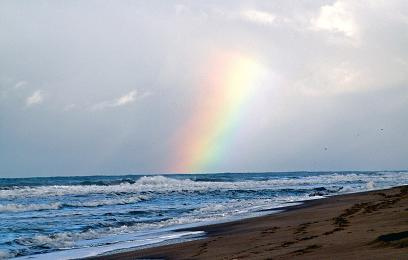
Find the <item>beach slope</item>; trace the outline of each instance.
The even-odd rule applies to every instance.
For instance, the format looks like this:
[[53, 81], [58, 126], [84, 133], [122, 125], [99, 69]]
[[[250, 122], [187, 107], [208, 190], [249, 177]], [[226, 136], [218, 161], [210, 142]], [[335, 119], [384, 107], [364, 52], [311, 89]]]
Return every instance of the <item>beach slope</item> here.
[[199, 227], [192, 229], [207, 231], [207, 238], [194, 241], [157, 247], [92, 258], [102, 260], [131, 259], [408, 259], [408, 185], [385, 190], [335, 196], [319, 200], [309, 201], [302, 205], [290, 207], [285, 211], [280, 213], [232, 222]]

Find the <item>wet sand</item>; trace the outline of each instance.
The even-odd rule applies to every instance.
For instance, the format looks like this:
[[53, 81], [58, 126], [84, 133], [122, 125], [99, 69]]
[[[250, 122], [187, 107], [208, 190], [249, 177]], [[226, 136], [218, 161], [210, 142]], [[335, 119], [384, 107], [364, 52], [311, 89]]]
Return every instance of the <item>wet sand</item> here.
[[220, 224], [199, 227], [188, 230], [201, 230], [207, 232], [207, 237], [199, 240], [138, 250], [106, 256], [91, 258], [100, 260], [133, 259], [408, 259], [408, 185], [385, 190], [335, 196], [307, 202], [299, 206], [288, 207], [286, 211], [276, 214]]

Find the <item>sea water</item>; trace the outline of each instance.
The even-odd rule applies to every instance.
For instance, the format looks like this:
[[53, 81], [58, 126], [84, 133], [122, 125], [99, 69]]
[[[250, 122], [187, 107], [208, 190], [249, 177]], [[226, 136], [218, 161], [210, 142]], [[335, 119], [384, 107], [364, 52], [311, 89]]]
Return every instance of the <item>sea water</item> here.
[[43, 259], [69, 259], [96, 255], [126, 249], [192, 239], [205, 235], [201, 232], [177, 231], [178, 228], [210, 223], [226, 221], [269, 213], [274, 209], [307, 200], [339, 194], [379, 189], [408, 184], [408, 171], [386, 171], [384, 172], [306, 172], [274, 173], [239, 173], [160, 175], [94, 176], [78, 177], [57, 177], [0, 179], [0, 258]]

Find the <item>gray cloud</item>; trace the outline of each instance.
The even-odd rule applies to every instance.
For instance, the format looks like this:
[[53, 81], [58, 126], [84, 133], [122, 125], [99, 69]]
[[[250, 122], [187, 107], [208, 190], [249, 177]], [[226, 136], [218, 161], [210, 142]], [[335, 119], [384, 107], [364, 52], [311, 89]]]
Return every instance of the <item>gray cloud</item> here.
[[253, 58], [261, 65], [266, 76], [251, 100], [239, 112], [238, 130], [230, 132], [235, 141], [225, 147], [225, 152], [217, 163], [208, 167], [205, 171], [271, 171], [288, 170], [395, 169], [408, 168], [408, 122], [405, 118], [408, 111], [408, 37], [406, 30], [408, 23], [408, 3], [404, 1], [294, 1], [137, 1], [50, 1], [22, 2], [9, 0], [0, 2], [0, 126], [0, 176], [73, 175], [89, 174], [152, 173], [169, 172], [169, 162], [183, 145], [176, 137], [194, 115], [196, 105], [206, 98], [204, 83], [215, 69], [215, 58], [225, 53], [234, 53]]

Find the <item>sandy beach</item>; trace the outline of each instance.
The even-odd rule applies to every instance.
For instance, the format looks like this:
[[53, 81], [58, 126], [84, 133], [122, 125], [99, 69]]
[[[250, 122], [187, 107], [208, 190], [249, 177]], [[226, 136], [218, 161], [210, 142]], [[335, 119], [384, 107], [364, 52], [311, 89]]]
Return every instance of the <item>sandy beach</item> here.
[[138, 250], [123, 253], [91, 258], [102, 260], [131, 259], [408, 259], [408, 186], [403, 186], [390, 189], [335, 196], [317, 200], [310, 201], [298, 206], [288, 207], [285, 211], [276, 214], [213, 225], [199, 227], [192, 229], [205, 231], [207, 235], [205, 239]]

